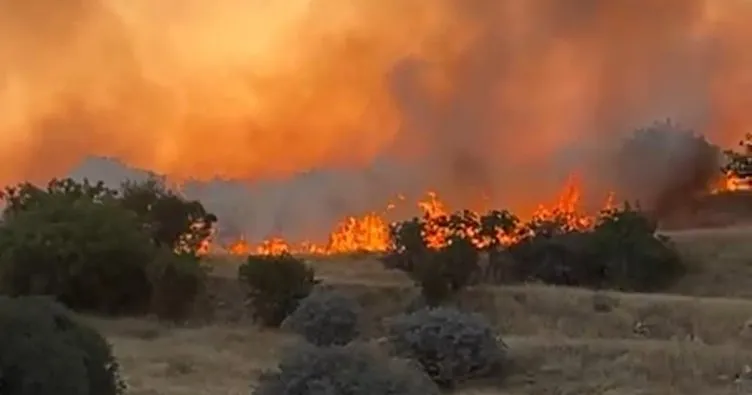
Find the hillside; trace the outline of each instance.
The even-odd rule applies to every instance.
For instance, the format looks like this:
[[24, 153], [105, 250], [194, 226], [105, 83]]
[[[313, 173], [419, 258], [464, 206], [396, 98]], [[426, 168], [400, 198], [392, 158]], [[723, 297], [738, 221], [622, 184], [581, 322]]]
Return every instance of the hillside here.
[[[474, 289], [464, 295], [462, 305], [487, 314], [510, 346], [514, 365], [503, 384], [494, 380], [458, 390], [462, 394], [537, 395], [586, 394], [631, 395], [642, 394], [668, 395], [743, 394], [752, 391], [752, 344], [752, 265], [751, 229], [736, 228], [723, 230], [684, 231], [672, 234], [684, 254], [691, 258], [692, 272], [668, 294], [627, 294], [531, 285]], [[243, 314], [242, 299], [231, 277], [234, 273], [234, 261], [218, 261], [213, 284], [213, 304], [219, 313], [204, 317], [209, 322], [174, 329], [145, 319], [92, 320], [111, 340], [135, 395], [248, 394], [251, 382], [264, 368], [274, 367], [279, 350], [293, 339], [285, 334], [255, 329]], [[366, 336], [379, 337], [381, 330], [378, 323], [383, 316], [403, 310], [415, 293], [404, 278], [382, 270], [377, 262], [367, 257], [346, 257], [315, 261], [315, 266], [326, 282], [357, 297], [367, 309]]]

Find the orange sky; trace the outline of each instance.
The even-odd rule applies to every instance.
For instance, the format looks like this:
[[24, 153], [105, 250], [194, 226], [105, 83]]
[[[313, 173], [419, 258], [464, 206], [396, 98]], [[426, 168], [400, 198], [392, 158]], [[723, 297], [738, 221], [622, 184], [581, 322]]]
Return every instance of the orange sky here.
[[752, 23], [752, 2], [743, 0], [431, 0], [289, 0], [274, 2], [259, 0], [0, 0], [0, 160], [0, 182], [47, 178], [65, 172], [87, 155], [115, 156], [132, 165], [180, 177], [210, 178], [214, 176], [249, 179], [286, 176], [309, 169], [366, 167], [376, 158], [408, 159], [433, 172], [434, 180], [465, 191], [503, 179], [524, 181], [519, 169], [532, 163], [553, 169], [561, 164], [586, 166], [610, 137], [657, 118], [675, 117], [697, 125], [717, 142], [734, 143], [752, 124]]

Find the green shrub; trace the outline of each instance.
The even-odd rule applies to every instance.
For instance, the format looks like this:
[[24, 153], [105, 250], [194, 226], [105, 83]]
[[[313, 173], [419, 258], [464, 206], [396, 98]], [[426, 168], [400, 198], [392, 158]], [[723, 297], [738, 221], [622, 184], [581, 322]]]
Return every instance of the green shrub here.
[[124, 394], [126, 386], [120, 377], [118, 364], [104, 338], [95, 331], [74, 319], [66, 309], [47, 298], [39, 297], [26, 297], [16, 298], [0, 297], [0, 387], [3, 395], [85, 395], [89, 394], [110, 395]]
[[479, 269], [479, 251], [467, 238], [453, 237], [446, 246], [431, 251], [425, 256], [424, 260], [418, 263], [414, 269], [413, 276], [415, 283], [420, 287], [422, 296], [427, 304], [431, 306], [437, 306], [448, 301], [453, 296], [468, 285], [473, 276]]
[[287, 253], [279, 255], [249, 256], [246, 262], [239, 267], [238, 278], [245, 287], [256, 320], [267, 326], [279, 326], [286, 317], [296, 309], [300, 300], [308, 296], [317, 282], [314, 278], [314, 271], [303, 261]]
[[291, 350], [282, 358], [277, 371], [267, 372], [262, 375], [259, 384], [253, 392], [254, 395], [309, 395], [313, 394], [344, 395], [439, 395], [439, 390], [436, 385], [419, 370], [402, 361], [382, 357], [361, 347], [350, 345], [346, 347], [328, 347], [320, 348], [307, 344], [303, 344]]
[[594, 240], [592, 232], [573, 231], [569, 233], [548, 233], [536, 235], [524, 239], [509, 248], [509, 253], [515, 261], [513, 277], [523, 281], [539, 281], [547, 284], [568, 286], [599, 287], [603, 285], [605, 280], [604, 266]]
[[685, 267], [677, 251], [668, 238], [656, 234], [657, 224], [638, 209], [626, 205], [621, 208], [602, 213], [593, 229], [585, 231], [571, 230], [535, 234], [510, 247], [509, 254], [513, 257], [516, 277], [525, 281], [540, 281], [548, 284], [597, 288], [606, 288], [627, 291], [655, 291], [664, 289], [684, 274]]
[[110, 314], [143, 312], [148, 308], [151, 295], [151, 287], [145, 269], [154, 257], [154, 249], [148, 237], [141, 230], [135, 215], [109, 200], [97, 201], [86, 198], [74, 199], [66, 195], [48, 195], [43, 201], [12, 213], [7, 213], [0, 229], [0, 291], [10, 295], [52, 295], [66, 305], [74, 309]]
[[152, 294], [150, 311], [162, 319], [173, 321], [183, 320], [189, 316], [193, 309], [197, 297], [204, 291], [209, 267], [203, 264], [199, 258], [192, 254], [177, 254], [163, 248], [154, 260], [148, 267], [149, 280], [152, 286]]
[[593, 241], [603, 268], [606, 286], [617, 290], [646, 292], [663, 290], [669, 286], [686, 273], [686, 267], [674, 245], [669, 238], [656, 233], [657, 224], [639, 211], [626, 205], [624, 208], [606, 213], [601, 217], [593, 232]]
[[188, 200], [166, 187], [163, 181], [153, 177], [143, 182], [126, 182], [122, 185], [119, 201], [125, 208], [136, 213], [139, 219], [157, 247], [165, 247], [183, 254], [197, 255], [203, 244], [212, 234], [217, 218], [206, 210], [200, 202]]
[[397, 354], [417, 361], [431, 378], [441, 386], [450, 387], [459, 382], [474, 378], [483, 377], [500, 370], [506, 356], [506, 346], [497, 337], [488, 321], [482, 315], [465, 313], [453, 309], [443, 308], [425, 309], [393, 318], [389, 326], [389, 340]]
[[356, 300], [334, 291], [316, 290], [301, 301], [297, 308], [283, 323], [283, 328], [287, 328], [304, 337], [308, 342], [318, 346], [346, 345], [358, 336], [359, 317], [362, 309]]

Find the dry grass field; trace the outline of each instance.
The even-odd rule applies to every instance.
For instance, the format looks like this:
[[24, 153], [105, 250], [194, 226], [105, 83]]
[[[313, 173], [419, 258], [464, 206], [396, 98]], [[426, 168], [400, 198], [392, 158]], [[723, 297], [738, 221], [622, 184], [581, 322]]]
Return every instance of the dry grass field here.
[[[752, 229], [737, 229], [685, 231], [671, 234], [691, 263], [691, 273], [668, 294], [623, 294], [540, 286], [512, 286], [475, 289], [466, 292], [460, 303], [489, 317], [512, 350], [508, 376], [458, 389], [459, 394], [492, 395], [647, 395], [715, 395], [752, 394]], [[133, 395], [224, 395], [249, 394], [252, 382], [263, 369], [273, 367], [280, 349], [296, 340], [285, 334], [255, 328], [243, 313], [242, 299], [234, 281], [235, 263], [228, 260], [218, 263], [212, 283], [212, 293], [205, 320], [180, 327], [171, 327], [148, 320], [91, 320], [111, 341], [120, 360]], [[325, 282], [357, 297], [368, 311], [364, 321], [365, 336], [380, 337], [380, 318], [402, 310], [415, 293], [404, 277], [381, 269], [379, 263], [367, 257], [342, 257], [315, 261], [315, 266]]]

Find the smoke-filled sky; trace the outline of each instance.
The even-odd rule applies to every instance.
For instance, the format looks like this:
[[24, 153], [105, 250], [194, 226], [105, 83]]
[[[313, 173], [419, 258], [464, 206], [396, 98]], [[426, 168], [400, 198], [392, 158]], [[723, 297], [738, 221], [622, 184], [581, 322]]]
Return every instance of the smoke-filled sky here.
[[67, 172], [87, 156], [112, 156], [130, 165], [168, 174], [176, 178], [267, 180], [301, 179], [300, 173], [332, 171], [338, 174], [326, 182], [310, 175], [286, 191], [284, 201], [304, 202], [318, 185], [322, 202], [339, 207], [351, 198], [361, 203], [376, 190], [383, 196], [431, 186], [449, 192], [459, 201], [476, 204], [479, 194], [502, 195], [512, 204], [530, 200], [529, 190], [552, 189], [572, 169], [598, 174], [604, 150], [618, 135], [659, 118], [671, 117], [698, 129], [716, 142], [730, 146], [752, 127], [752, 0], [235, 0], [0, 0], [0, 183], [44, 179]]

